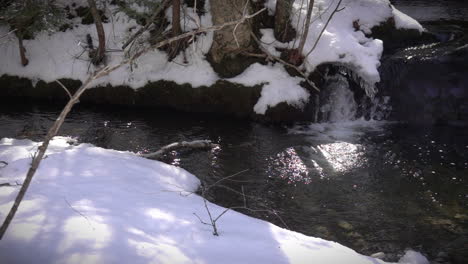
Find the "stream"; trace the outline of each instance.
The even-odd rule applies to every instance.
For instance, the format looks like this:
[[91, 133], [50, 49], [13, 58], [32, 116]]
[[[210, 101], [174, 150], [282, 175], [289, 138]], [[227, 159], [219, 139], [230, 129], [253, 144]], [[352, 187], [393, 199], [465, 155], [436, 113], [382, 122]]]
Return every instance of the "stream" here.
[[[223, 181], [208, 194], [207, 198], [223, 206], [243, 206], [245, 196], [247, 207], [256, 211], [240, 210], [244, 213], [267, 220], [284, 227], [309, 235], [336, 241], [365, 254], [385, 252], [389, 260], [396, 260], [406, 247], [419, 250], [434, 257], [440, 252], [450, 251], [452, 246], [459, 248], [459, 238], [466, 238], [468, 231], [468, 192], [466, 175], [468, 175], [468, 137], [465, 130], [442, 126], [424, 127], [392, 122], [359, 120], [317, 124], [298, 124], [292, 127], [273, 127], [244, 121], [227, 120], [220, 117], [171, 112], [88, 106], [78, 106], [67, 119], [60, 134], [77, 138], [79, 142], [86, 142], [107, 148], [140, 152], [154, 151], [168, 143], [185, 140], [208, 139], [219, 144], [219, 148], [208, 151], [174, 151], [164, 158], [165, 162], [181, 167], [198, 176], [204, 184], [210, 185], [225, 177], [246, 170], [235, 177]], [[0, 138], [9, 137], [41, 140], [61, 109], [47, 105], [1, 104], [0, 109]], [[222, 233], [222, 220], [218, 226]]]

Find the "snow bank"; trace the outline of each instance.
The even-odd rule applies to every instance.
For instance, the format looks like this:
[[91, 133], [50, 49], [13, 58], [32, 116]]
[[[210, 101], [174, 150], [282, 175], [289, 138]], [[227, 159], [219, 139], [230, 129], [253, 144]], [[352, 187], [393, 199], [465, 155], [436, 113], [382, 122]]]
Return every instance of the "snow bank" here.
[[[67, 138], [56, 137], [51, 143], [48, 151], [9, 229], [0, 244], [0, 259], [5, 263], [198, 263], [318, 263], [376, 264], [385, 262], [362, 255], [337, 243], [307, 236], [280, 228], [267, 222], [249, 217], [233, 211], [227, 212], [218, 222], [220, 237], [213, 236], [210, 226], [202, 224], [194, 214], [208, 221], [202, 198], [193, 193], [200, 183], [197, 178], [184, 170], [159, 162], [141, 158], [132, 153], [101, 149], [88, 144], [70, 145]], [[1, 139], [0, 144], [0, 160], [8, 162], [7, 166], [0, 169], [0, 183], [21, 183], [31, 160], [30, 155], [38, 148], [38, 143], [25, 140]], [[0, 187], [0, 219], [4, 219], [20, 187]], [[212, 215], [218, 215], [225, 209], [208, 202]]]
[[258, 85], [260, 79], [264, 85], [262, 89], [261, 96], [259, 100], [254, 107], [254, 111], [259, 114], [264, 114], [268, 108], [276, 105], [282, 102], [284, 102], [301, 109], [307, 101], [310, 95], [307, 90], [300, 86], [300, 82], [304, 79], [297, 77], [291, 77], [286, 71], [283, 66], [279, 64], [271, 65], [263, 65], [256, 63], [247, 68], [242, 74], [227, 80], [249, 86]]
[[[69, 78], [84, 81], [90, 73], [94, 71], [95, 67], [89, 63], [88, 54], [84, 50], [87, 34], [91, 34], [95, 47], [98, 41], [95, 25], [82, 25], [80, 17], [69, 21], [74, 27], [64, 32], [58, 32], [51, 34], [47, 32], [41, 32], [32, 40], [25, 40], [24, 43], [30, 64], [24, 67], [20, 64], [18, 46], [15, 36], [10, 34], [10, 40], [1, 42], [0, 55], [0, 74], [6, 74], [51, 82], [61, 78]], [[152, 81], [164, 80], [173, 81], [179, 84], [189, 83], [196, 87], [204, 85], [209, 86], [215, 83], [218, 78], [209, 64], [205, 59], [205, 55], [210, 49], [213, 36], [212, 31], [198, 36], [197, 41], [191, 44], [186, 51], [186, 61], [183, 54], [179, 54], [172, 62], [168, 62], [166, 53], [158, 50], [149, 52], [143, 56], [133, 65], [126, 65], [104, 77], [97, 80], [91, 85], [95, 86], [109, 84], [114, 86], [121, 85], [127, 85], [133, 88], [139, 88]], [[106, 15], [113, 18], [103, 24], [106, 35], [106, 49], [111, 52], [106, 53], [108, 66], [118, 64], [125, 56], [121, 50], [123, 43], [141, 27], [132, 19], [122, 12], [118, 12], [117, 7], [110, 5]], [[204, 27], [211, 26], [211, 16], [209, 12], [200, 17], [199, 23]], [[181, 26], [186, 32], [194, 28], [194, 21], [187, 19], [181, 19]], [[195, 17], [195, 13], [192, 8], [186, 8], [187, 16]], [[0, 28], [0, 37], [8, 32], [8, 28], [4, 26]], [[79, 2], [78, 5], [88, 6]], [[205, 8], [209, 11], [208, 3]]]

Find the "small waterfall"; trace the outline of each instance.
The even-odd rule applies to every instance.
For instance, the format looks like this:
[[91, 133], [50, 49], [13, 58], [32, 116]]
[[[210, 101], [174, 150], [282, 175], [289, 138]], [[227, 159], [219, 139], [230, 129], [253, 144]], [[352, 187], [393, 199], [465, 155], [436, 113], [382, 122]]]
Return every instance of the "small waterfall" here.
[[328, 78], [325, 87], [327, 87], [321, 99], [321, 103], [322, 103], [320, 107], [321, 119], [322, 122], [338, 122], [351, 121], [356, 119], [358, 105], [355, 100], [353, 92], [349, 88], [349, 84], [347, 80], [344, 76], [338, 74], [334, 76]]

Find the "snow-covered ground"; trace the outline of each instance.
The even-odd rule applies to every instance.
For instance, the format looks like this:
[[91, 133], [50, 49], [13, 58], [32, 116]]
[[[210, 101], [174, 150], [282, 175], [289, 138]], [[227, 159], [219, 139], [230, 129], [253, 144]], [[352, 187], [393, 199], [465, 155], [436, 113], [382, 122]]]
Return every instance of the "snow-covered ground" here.
[[[133, 153], [102, 149], [88, 144], [72, 145], [69, 138], [56, 137], [51, 143], [48, 151], [6, 235], [0, 242], [0, 263], [163, 263], [283, 263], [376, 264], [385, 262], [358, 253], [337, 243], [307, 236], [280, 228], [270, 223], [249, 217], [230, 210], [218, 220], [219, 236], [213, 236], [211, 227], [201, 223], [195, 214], [205, 221], [209, 221], [203, 198], [193, 193], [201, 183], [195, 176], [180, 168], [139, 157]], [[9, 164], [0, 168], [0, 183], [22, 183], [32, 157], [39, 144], [28, 140], [5, 139], [0, 140], [0, 160]], [[0, 218], [2, 222], [10, 208], [20, 186], [1, 186], [0, 191]], [[399, 263], [416, 264], [427, 264], [427, 260], [417, 252], [408, 251]], [[208, 202], [209, 210], [215, 217], [226, 209]]]
[[[317, 65], [327, 62], [333, 62], [345, 64], [351, 68], [365, 81], [366, 90], [370, 96], [374, 91], [374, 86], [380, 79], [377, 69], [384, 44], [379, 40], [366, 37], [364, 33], [370, 33], [369, 29], [393, 16], [397, 27], [423, 30], [419, 23], [392, 7], [389, 0], [343, 0], [340, 6], [343, 10], [336, 13], [314, 49], [306, 59], [305, 67], [308, 72], [313, 71]], [[78, 17], [71, 22], [73, 29], [55, 33], [41, 32], [35, 39], [24, 41], [30, 64], [26, 67], [21, 66], [17, 43], [13, 34], [0, 42], [0, 75], [6, 74], [51, 82], [60, 78], [69, 78], [83, 81], [94, 68], [88, 64], [87, 53], [83, 53], [83, 46], [86, 41], [86, 35], [90, 33], [97, 44], [97, 38], [94, 25], [82, 25]], [[190, 83], [193, 87], [210, 86], [220, 79], [206, 60], [205, 56], [210, 49], [214, 33], [209, 33], [199, 36], [196, 42], [190, 45], [186, 52], [187, 62], [181, 53], [173, 62], [168, 62], [166, 54], [158, 50], [150, 52], [139, 59], [136, 65], [122, 67], [109, 75], [94, 82], [94, 86], [106, 84], [117, 85], [126, 85], [138, 89], [147, 83], [162, 80], [174, 81], [179, 84]], [[288, 76], [282, 65], [275, 66], [255, 64], [248, 68], [242, 75], [229, 80], [243, 84], [265, 84], [261, 97], [254, 108], [255, 113], [264, 114], [268, 108], [283, 102], [299, 107], [309, 100], [309, 92], [299, 85], [299, 78]], [[108, 49], [114, 51], [108, 53], [107, 64], [112, 65], [122, 60], [124, 53], [118, 51], [127, 38], [139, 29], [139, 25], [122, 12], [116, 12], [115, 7], [109, 5], [108, 14], [115, 13], [109, 21], [104, 24]], [[316, 0], [311, 24], [303, 53], [305, 55], [311, 51], [323, 27], [337, 4], [339, 0]], [[198, 23], [203, 27], [212, 26], [209, 1], [205, 1], [206, 14], [198, 18], [193, 9], [184, 7], [186, 17], [181, 20], [182, 28], [187, 31], [196, 28]], [[293, 9], [292, 25], [300, 32], [305, 19], [308, 1], [296, 0]], [[271, 29], [263, 29], [263, 41], [270, 44], [265, 48], [276, 54], [275, 47], [295, 48], [299, 44], [296, 39], [288, 43], [280, 43], [274, 39]], [[265, 5], [270, 14], [274, 14], [276, 0], [268, 0]], [[3, 25], [0, 29], [0, 37], [9, 32], [8, 28]], [[354, 20], [358, 23], [361, 30], [356, 32], [353, 27]], [[78, 5], [87, 5], [81, 0], [74, 0]], [[171, 14], [169, 9], [165, 14], [169, 19]], [[71, 4], [70, 0], [61, 2]]]

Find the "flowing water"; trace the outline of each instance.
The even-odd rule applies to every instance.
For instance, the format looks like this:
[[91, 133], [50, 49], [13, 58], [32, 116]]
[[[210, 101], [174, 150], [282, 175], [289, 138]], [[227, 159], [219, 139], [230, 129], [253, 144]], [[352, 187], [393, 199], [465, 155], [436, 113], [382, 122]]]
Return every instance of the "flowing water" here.
[[401, 11], [412, 16], [415, 19], [422, 22], [426, 21], [445, 20], [463, 20], [468, 21], [468, 5], [466, 0], [391, 0], [392, 4], [394, 5]]

